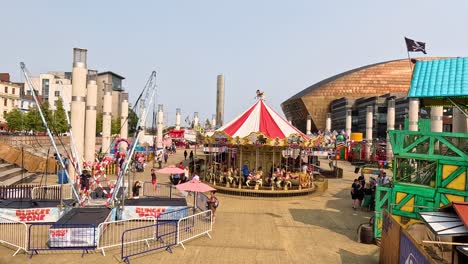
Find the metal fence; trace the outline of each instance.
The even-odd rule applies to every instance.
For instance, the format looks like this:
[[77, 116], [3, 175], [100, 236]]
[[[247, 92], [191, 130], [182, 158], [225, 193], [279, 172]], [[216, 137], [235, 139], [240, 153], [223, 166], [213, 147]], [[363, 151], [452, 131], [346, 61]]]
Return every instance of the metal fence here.
[[36, 186], [28, 185], [23, 185], [19, 186], [0, 186], [0, 199], [31, 199], [32, 191], [32, 189]]
[[[97, 249], [101, 251], [105, 257], [105, 249], [108, 249], [122, 245], [122, 233], [126, 230], [134, 228], [138, 228], [143, 226], [154, 225], [156, 224], [156, 219], [152, 217], [147, 217], [143, 218], [115, 221], [111, 221], [102, 223], [98, 225], [99, 238], [97, 246]], [[135, 243], [147, 240], [153, 238], [152, 233], [142, 234], [141, 237], [138, 237], [133, 241], [129, 239], [125, 242], [126, 244]]]
[[180, 209], [177, 210], [169, 211], [167, 211], [165, 212], [160, 214], [157, 218], [158, 221], [168, 221], [166, 220], [176, 221], [182, 218], [184, 218], [190, 215], [194, 210], [194, 208], [188, 207]]
[[205, 194], [201, 193], [196, 193], [197, 197], [196, 198], [196, 207], [202, 211], [204, 211], [208, 209], [208, 201], [209, 199]]
[[82, 256], [90, 250], [96, 248], [96, 227], [92, 224], [64, 224], [42, 223], [34, 223], [29, 226], [28, 237], [28, 248], [31, 253], [30, 257], [32, 257], [34, 253], [37, 255], [39, 251], [48, 250], [82, 250]]
[[[56, 185], [42, 186], [34, 187], [32, 190], [32, 199], [51, 200], [57, 200], [61, 199], [61, 195], [63, 199], [71, 199], [72, 197], [72, 186], [69, 184], [65, 184], [63, 185]], [[61, 189], [61, 187], [63, 191], [61, 194]]]
[[212, 210], [207, 210], [178, 220], [177, 225], [178, 234], [177, 237], [177, 244], [179, 244], [185, 249], [184, 243], [199, 236], [206, 235], [211, 238], [210, 232], [212, 231]]
[[14, 256], [21, 250], [27, 252], [28, 238], [28, 228], [25, 223], [12, 220], [6, 218], [0, 217], [0, 243], [4, 243], [17, 248], [17, 249], [13, 255]]
[[162, 183], [158, 184], [155, 186], [150, 182], [144, 182], [143, 187], [143, 196], [152, 197], [165, 197], [172, 198], [173, 194], [173, 185], [169, 183]]
[[[172, 247], [177, 245], [177, 228], [178, 226], [177, 221], [160, 221], [155, 224], [126, 230], [122, 235], [121, 244], [121, 259], [127, 263], [130, 263], [130, 257], [139, 255], [163, 248], [172, 253]], [[151, 239], [146, 239], [147, 235], [151, 235]], [[131, 241], [141, 241], [137, 243], [131, 243]]]

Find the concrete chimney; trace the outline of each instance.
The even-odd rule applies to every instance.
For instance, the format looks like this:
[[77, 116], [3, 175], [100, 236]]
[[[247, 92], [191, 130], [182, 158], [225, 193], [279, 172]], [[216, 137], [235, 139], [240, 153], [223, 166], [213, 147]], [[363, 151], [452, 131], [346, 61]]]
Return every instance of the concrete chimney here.
[[96, 116], [97, 94], [97, 85], [96, 81], [97, 77], [97, 71], [93, 70], [89, 70], [88, 73], [87, 96], [86, 103], [86, 114], [85, 127], [84, 150], [84, 155], [85, 161], [90, 162], [94, 162], [96, 149], [95, 150], [96, 140]]
[[176, 119], [175, 128], [176, 130], [180, 130], [181, 116], [181, 110], [182, 109], [178, 108], [176, 110]]
[[161, 104], [158, 105], [157, 122], [157, 137], [156, 141], [157, 147], [162, 147], [163, 145], [163, 138], [164, 120], [164, 116], [163, 105]]
[[408, 127], [409, 131], [418, 131], [418, 125], [419, 105], [419, 99], [417, 98], [409, 98], [409, 122]]
[[[74, 136], [78, 158], [76, 162], [83, 163], [84, 145], [85, 112], [86, 104], [86, 95], [87, 65], [87, 49], [74, 48], [73, 53], [72, 85], [71, 115], [71, 121], [72, 131]], [[73, 166], [70, 166], [70, 176], [72, 183], [76, 178], [73, 170]]]
[[311, 129], [312, 123], [311, 118], [308, 114], [307, 118], [306, 129], [306, 135], [310, 135], [311, 133]]
[[194, 112], [194, 117], [193, 121], [194, 123], [194, 127], [198, 126], [199, 124], [199, 116], [198, 112]]
[[224, 88], [225, 82], [224, 77], [222, 74], [217, 76], [217, 93], [216, 116], [216, 120], [215, 124], [219, 126], [223, 126], [224, 122], [224, 102], [225, 86]]
[[103, 113], [102, 136], [102, 152], [106, 154], [110, 154], [110, 148], [111, 130], [112, 108], [112, 89], [111, 84], [108, 84], [104, 83]]
[[121, 113], [121, 124], [120, 137], [123, 138], [128, 138], [128, 115], [128, 110], [129, 106], [128, 99], [125, 98], [122, 102], [121, 105], [122, 108]]
[[346, 112], [345, 129], [345, 133], [349, 139], [352, 131], [352, 111], [351, 109], [347, 109]]
[[387, 161], [389, 161], [393, 159], [393, 153], [388, 132], [395, 129], [395, 101], [394, 99], [390, 99], [389, 101], [388, 99], [387, 114], [387, 127], [386, 146], [386, 151]]
[[325, 131], [331, 132], [331, 127], [332, 123], [331, 122], [331, 113], [328, 113], [327, 116], [326, 120], [326, 124]]
[[366, 140], [367, 142], [366, 147], [367, 145], [366, 154], [366, 160], [370, 160], [371, 151], [373, 136], [373, 106], [367, 106], [366, 117]]

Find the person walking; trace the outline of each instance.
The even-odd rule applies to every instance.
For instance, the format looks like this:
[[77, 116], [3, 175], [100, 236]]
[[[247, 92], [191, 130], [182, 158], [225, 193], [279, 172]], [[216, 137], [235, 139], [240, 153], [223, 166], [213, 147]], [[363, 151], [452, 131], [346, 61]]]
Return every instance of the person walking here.
[[212, 212], [212, 221], [214, 224], [215, 220], [215, 214], [216, 210], [219, 205], [219, 202], [216, 196], [215, 195], [216, 191], [212, 191], [211, 194], [211, 195], [208, 201], [208, 206], [209, 208]]
[[188, 151], [184, 150], [184, 160], [188, 159], [187, 158], [188, 153], [186, 152]]
[[194, 157], [193, 151], [191, 150], [189, 155], [189, 159], [192, 160], [193, 160], [193, 155]]
[[351, 187], [351, 193], [353, 209], [356, 210], [356, 209], [359, 204], [359, 193], [361, 189], [361, 187], [358, 179], [355, 179]]
[[154, 169], [151, 169], [151, 182], [153, 186], [153, 192], [156, 192], [157, 182], [157, 177]]
[[165, 164], [167, 164], [168, 156], [168, 154], [166, 150], [164, 153], [164, 160]]

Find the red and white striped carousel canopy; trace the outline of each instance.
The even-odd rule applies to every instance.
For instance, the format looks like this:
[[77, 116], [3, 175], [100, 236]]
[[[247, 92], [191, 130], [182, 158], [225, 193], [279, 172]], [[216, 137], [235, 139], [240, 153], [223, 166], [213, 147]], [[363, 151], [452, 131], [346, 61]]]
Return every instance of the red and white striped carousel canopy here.
[[282, 139], [286, 138], [292, 134], [298, 134], [305, 138], [309, 138], [299, 130], [293, 126], [266, 104], [264, 100], [261, 99], [243, 113], [217, 130], [218, 131], [222, 131], [232, 137], [240, 137], [242, 138], [247, 136], [253, 132], [260, 132], [270, 138], [278, 138]]

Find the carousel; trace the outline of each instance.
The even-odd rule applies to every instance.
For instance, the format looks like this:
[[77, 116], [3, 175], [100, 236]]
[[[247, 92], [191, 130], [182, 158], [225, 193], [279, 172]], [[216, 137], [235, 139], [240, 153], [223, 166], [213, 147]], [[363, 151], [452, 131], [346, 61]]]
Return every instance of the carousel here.
[[272, 196], [305, 195], [314, 191], [313, 172], [316, 160], [313, 155], [324, 136], [318, 136], [311, 138], [301, 132], [272, 109], [265, 101], [263, 96], [257, 96], [258, 101], [243, 113], [211, 134], [203, 137], [203, 152], [205, 156], [201, 171], [201, 178], [222, 193], [245, 195]]

